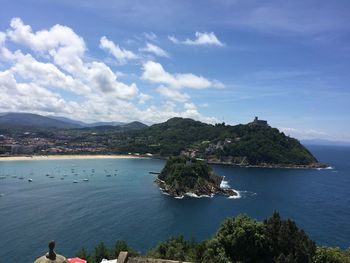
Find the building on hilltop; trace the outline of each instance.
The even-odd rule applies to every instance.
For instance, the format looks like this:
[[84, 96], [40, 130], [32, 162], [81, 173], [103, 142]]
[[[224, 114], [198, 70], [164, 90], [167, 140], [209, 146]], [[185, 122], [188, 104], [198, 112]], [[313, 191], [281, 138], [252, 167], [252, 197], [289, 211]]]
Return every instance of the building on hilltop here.
[[249, 123], [249, 125], [265, 126], [269, 126], [267, 121], [265, 120], [259, 120], [257, 116], [256, 116], [253, 121], [254, 122]]

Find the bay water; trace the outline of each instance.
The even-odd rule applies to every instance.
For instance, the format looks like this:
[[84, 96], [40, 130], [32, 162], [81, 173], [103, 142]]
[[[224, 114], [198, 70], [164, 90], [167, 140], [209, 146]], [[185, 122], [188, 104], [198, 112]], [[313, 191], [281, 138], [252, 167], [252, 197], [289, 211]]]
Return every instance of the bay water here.
[[275, 209], [285, 218], [290, 217], [320, 245], [338, 246], [342, 248], [350, 247], [350, 147], [330, 146], [308, 146], [310, 150], [320, 161], [329, 165], [332, 169], [281, 169], [237, 168], [220, 165], [212, 165], [216, 173], [223, 176], [229, 185], [240, 192], [241, 198], [231, 199], [219, 196], [212, 198], [190, 198], [176, 199], [162, 194], [154, 182], [155, 178], [149, 171], [160, 171], [164, 165], [164, 160], [148, 159], [110, 159], [15, 161], [0, 161], [0, 229], [0, 263], [30, 263], [47, 251], [47, 242], [52, 239], [56, 240], [56, 252], [72, 258], [83, 246], [91, 251], [102, 240], [109, 248], [118, 240], [125, 240], [137, 251], [144, 252], [172, 236], [182, 234], [187, 238], [194, 238], [198, 241], [212, 237], [224, 219], [243, 213], [259, 220], [267, 219]]

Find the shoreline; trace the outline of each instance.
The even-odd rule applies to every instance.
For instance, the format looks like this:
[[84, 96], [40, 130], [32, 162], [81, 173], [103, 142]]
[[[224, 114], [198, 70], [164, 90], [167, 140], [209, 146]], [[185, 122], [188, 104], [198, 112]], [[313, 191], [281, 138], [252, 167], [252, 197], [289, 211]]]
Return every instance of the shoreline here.
[[[29, 155], [7, 156], [0, 156], [0, 161], [15, 161], [38, 160], [71, 160], [75, 159], [79, 160], [88, 159], [159, 159], [163, 160], [168, 158], [167, 157], [159, 156], [132, 155], [122, 154], [118, 155], [108, 154], [99, 154], [95, 155], [91, 154], [71, 154], [73, 155], [65, 154], [60, 155], [56, 154], [54, 155]], [[222, 165], [234, 167], [239, 168], [255, 168], [278, 169], [303, 169], [307, 170], [312, 169], [322, 170], [325, 169], [331, 169], [334, 167], [322, 164], [302, 165], [294, 165], [290, 166], [286, 165], [241, 165], [232, 163], [224, 162], [210, 161], [204, 160], [207, 164], [214, 165]]]
[[74, 160], [95, 159], [146, 159], [150, 158], [145, 156], [129, 155], [101, 155], [103, 154], [95, 155], [89, 155], [85, 154], [87, 155], [42, 155], [10, 156], [2, 156], [0, 157], [0, 161], [26, 161], [31, 160], [35, 161], [44, 160]]

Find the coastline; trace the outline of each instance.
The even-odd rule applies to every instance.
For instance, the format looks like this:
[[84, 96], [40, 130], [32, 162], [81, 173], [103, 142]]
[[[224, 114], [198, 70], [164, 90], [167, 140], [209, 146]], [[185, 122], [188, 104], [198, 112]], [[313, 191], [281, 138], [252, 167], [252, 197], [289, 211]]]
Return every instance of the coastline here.
[[21, 161], [36, 160], [34, 161], [43, 160], [77, 160], [82, 159], [80, 160], [87, 159], [146, 159], [150, 158], [145, 156], [129, 155], [102, 155], [98, 154], [100, 155], [37, 155], [15, 156], [6, 156], [0, 157], [0, 161]]
[[[29, 155], [7, 156], [0, 156], [0, 161], [16, 161], [39, 160], [55, 160], [92, 159], [159, 159], [166, 160], [168, 157], [160, 156], [131, 155], [123, 154], [118, 155], [108, 154], [99, 154], [95, 155], [91, 154], [73, 154], [71, 155], [67, 154], [55, 155]], [[256, 168], [279, 169], [315, 169], [319, 170], [328, 169], [332, 169], [332, 167], [327, 165], [318, 163], [309, 165], [286, 165], [282, 164], [278, 165], [277, 164], [271, 165], [249, 165], [251, 164], [241, 165], [229, 162], [211, 161], [205, 160], [206, 164], [217, 165], [225, 165], [240, 168]]]
[[209, 161], [205, 161], [209, 164], [216, 165], [225, 165], [240, 168], [257, 168], [276, 169], [306, 169], [304, 170], [313, 169], [332, 169], [332, 166], [325, 165], [320, 163], [307, 165], [293, 165], [277, 164], [273, 164], [255, 165], [247, 164], [243, 165], [227, 162]]

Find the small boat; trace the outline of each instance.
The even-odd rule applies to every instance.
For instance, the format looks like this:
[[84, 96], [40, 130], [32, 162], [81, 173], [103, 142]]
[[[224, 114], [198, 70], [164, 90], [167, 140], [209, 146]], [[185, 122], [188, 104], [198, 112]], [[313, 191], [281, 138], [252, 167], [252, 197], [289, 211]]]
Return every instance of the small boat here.
[[29, 177], [28, 182], [33, 182], [33, 180], [34, 179], [30, 178]]
[[74, 180], [73, 183], [78, 183], [78, 181], [76, 180]]
[[161, 172], [150, 171], [149, 174], [154, 174], [159, 175], [160, 173]]
[[83, 179], [84, 182], [88, 182], [90, 180], [86, 178]]
[[0, 176], [0, 179], [6, 179], [6, 176]]
[[64, 180], [64, 177], [59, 178], [62, 180]]
[[51, 175], [50, 174], [46, 174], [47, 177]]
[[17, 178], [20, 179], [21, 179], [21, 180], [25, 178], [22, 176]]
[[56, 176], [51, 176], [48, 178], [54, 178]]
[[111, 177], [111, 175], [109, 174], [107, 174], [106, 177]]

